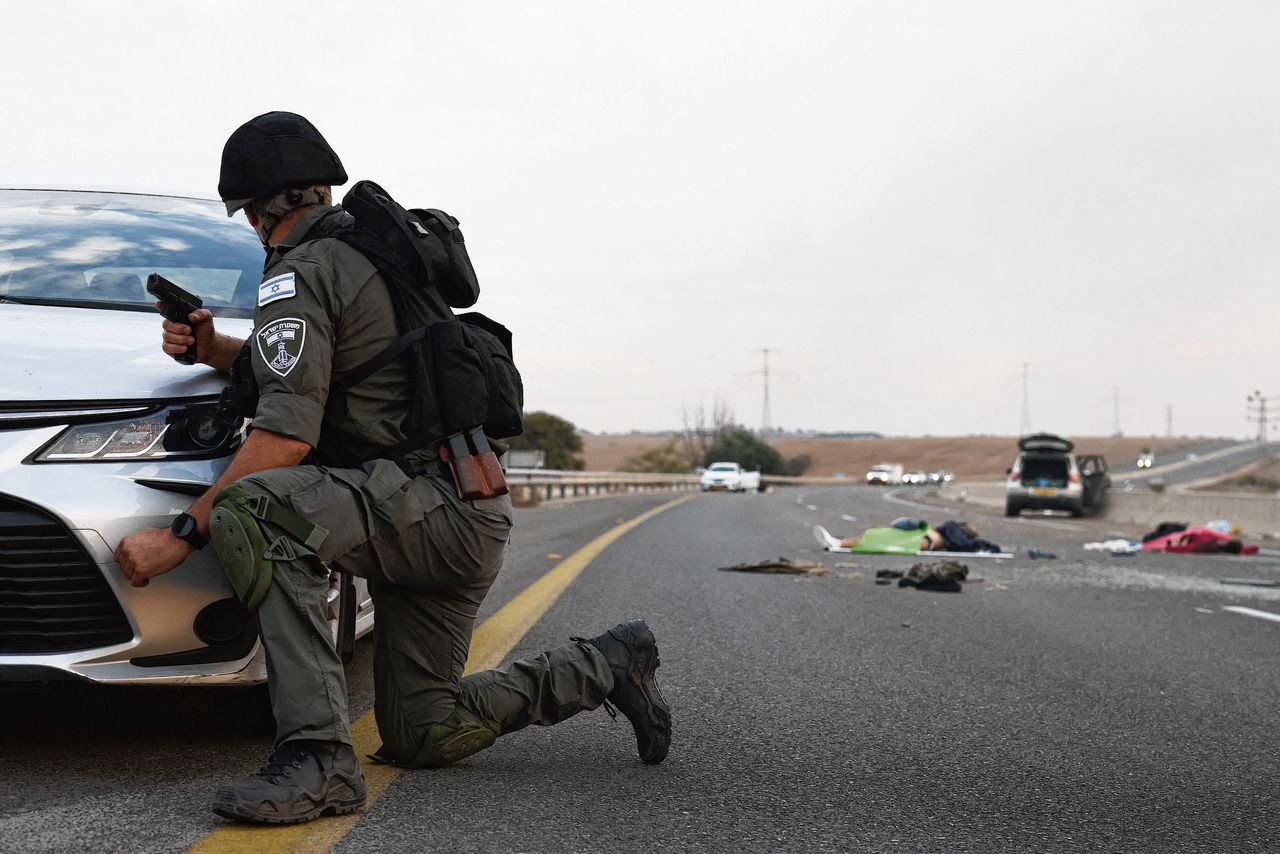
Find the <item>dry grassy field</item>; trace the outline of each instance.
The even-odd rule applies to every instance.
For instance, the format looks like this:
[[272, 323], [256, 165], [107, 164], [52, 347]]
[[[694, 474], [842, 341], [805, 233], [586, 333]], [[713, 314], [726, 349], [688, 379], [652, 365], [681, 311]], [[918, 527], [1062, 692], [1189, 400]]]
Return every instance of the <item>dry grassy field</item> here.
[[[841, 471], [851, 477], [862, 477], [871, 465], [882, 462], [902, 463], [907, 470], [948, 469], [961, 476], [995, 476], [1003, 474], [1016, 455], [1016, 439], [1010, 437], [969, 436], [965, 437], [923, 437], [868, 439], [779, 439], [771, 442], [786, 458], [808, 453], [814, 462], [806, 474], [825, 477]], [[631, 456], [665, 445], [676, 437], [608, 434], [583, 434], [585, 463], [588, 470], [601, 471], [615, 470]], [[1155, 452], [1158, 465], [1161, 452], [1190, 444], [1195, 440], [1184, 438], [1121, 437], [1072, 437], [1078, 453], [1102, 453], [1113, 466], [1133, 461], [1143, 447], [1149, 447]]]

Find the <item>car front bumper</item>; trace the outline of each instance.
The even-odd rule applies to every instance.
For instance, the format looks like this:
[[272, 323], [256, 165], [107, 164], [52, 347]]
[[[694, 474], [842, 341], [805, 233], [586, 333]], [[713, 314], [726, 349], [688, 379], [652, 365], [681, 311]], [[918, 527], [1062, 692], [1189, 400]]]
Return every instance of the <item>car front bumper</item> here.
[[[104, 683], [167, 684], [255, 684], [266, 680], [265, 664], [248, 614], [231, 617], [249, 621], [233, 642], [209, 644], [196, 633], [196, 617], [217, 602], [224, 618], [237, 607], [231, 589], [210, 548], [196, 552], [175, 569], [140, 588], [132, 587], [114, 562], [113, 549], [124, 536], [145, 527], [164, 527], [191, 504], [193, 493], [215, 481], [227, 459], [32, 464], [24, 462], [65, 428], [57, 426], [0, 431], [0, 536], [21, 547], [19, 556], [0, 556], [0, 682], [76, 679]], [[92, 598], [84, 607], [116, 628], [78, 633], [77, 612], [64, 606], [59, 595]], [[60, 557], [33, 550], [34, 534], [52, 537]], [[31, 524], [37, 516], [45, 521], [38, 531]], [[67, 584], [90, 592], [71, 594]]]

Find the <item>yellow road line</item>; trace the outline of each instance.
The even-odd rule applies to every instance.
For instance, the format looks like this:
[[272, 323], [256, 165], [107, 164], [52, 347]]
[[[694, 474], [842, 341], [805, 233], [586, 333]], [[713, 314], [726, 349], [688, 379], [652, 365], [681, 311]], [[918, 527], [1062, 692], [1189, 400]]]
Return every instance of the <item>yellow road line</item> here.
[[[328, 817], [297, 825], [265, 826], [237, 823], [222, 825], [188, 850], [190, 854], [222, 854], [226, 852], [282, 852], [328, 852], [339, 842], [400, 774], [402, 769], [389, 765], [378, 765], [363, 758], [377, 750], [381, 743], [373, 712], [369, 711], [352, 724], [353, 746], [360, 757], [368, 791], [368, 802], [363, 811], [344, 816]], [[564, 591], [603, 550], [626, 533], [655, 516], [692, 498], [686, 495], [661, 505], [604, 533], [561, 562], [527, 587], [474, 630], [466, 670], [468, 674], [496, 667], [557, 600]]]

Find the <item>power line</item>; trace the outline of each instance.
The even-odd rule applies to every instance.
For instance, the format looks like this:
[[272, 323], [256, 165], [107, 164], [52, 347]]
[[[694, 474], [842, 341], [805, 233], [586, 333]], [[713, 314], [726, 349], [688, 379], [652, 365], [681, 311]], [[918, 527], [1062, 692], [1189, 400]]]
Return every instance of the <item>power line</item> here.
[[769, 370], [769, 348], [762, 348], [763, 364], [762, 375], [763, 373], [763, 401], [761, 427], [761, 433], [766, 435], [772, 432], [770, 405]]
[[1022, 407], [1019, 431], [1019, 435], [1024, 436], [1030, 435], [1032, 431], [1032, 425], [1029, 401], [1029, 386], [1028, 363], [1022, 362]]
[[1268, 407], [1275, 402], [1276, 398], [1263, 395], [1260, 390], [1256, 390], [1246, 396], [1247, 415], [1246, 420], [1257, 424], [1258, 433], [1257, 438], [1259, 442], [1265, 443], [1267, 439], [1267, 431], [1270, 426], [1280, 421], [1280, 416], [1268, 415]]

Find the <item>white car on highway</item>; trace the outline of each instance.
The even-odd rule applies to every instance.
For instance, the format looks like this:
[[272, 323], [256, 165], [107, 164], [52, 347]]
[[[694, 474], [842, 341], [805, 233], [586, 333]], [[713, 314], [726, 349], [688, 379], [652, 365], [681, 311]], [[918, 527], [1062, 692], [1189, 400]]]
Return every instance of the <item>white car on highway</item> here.
[[904, 467], [898, 463], [881, 463], [872, 466], [866, 474], [866, 482], [871, 485], [898, 485], [902, 483], [904, 475]]
[[711, 491], [722, 490], [734, 492], [754, 491], [760, 489], [760, 471], [746, 471], [737, 462], [713, 462], [703, 473], [700, 479], [700, 491]]
[[[0, 682], [79, 680], [108, 683], [248, 685], [266, 680], [255, 621], [236, 599], [209, 547], [143, 588], [131, 587], [112, 560], [120, 538], [141, 528], [166, 526], [215, 481], [242, 440], [243, 426], [220, 427], [209, 417], [227, 377], [205, 366], [182, 366], [160, 351], [160, 319], [143, 283], [155, 271], [204, 299], [224, 333], [247, 336], [263, 264], [262, 244], [243, 220], [228, 220], [221, 203], [189, 198], [97, 192], [0, 189], [0, 390]], [[372, 628], [372, 608], [360, 586], [357, 634]]]

